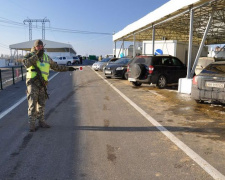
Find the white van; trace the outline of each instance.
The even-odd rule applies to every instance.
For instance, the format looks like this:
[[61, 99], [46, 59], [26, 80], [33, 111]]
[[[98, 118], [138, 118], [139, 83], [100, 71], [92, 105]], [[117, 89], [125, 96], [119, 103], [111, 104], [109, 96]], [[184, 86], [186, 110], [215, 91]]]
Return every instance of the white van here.
[[61, 65], [67, 65], [68, 66], [72, 64], [73, 62], [73, 58], [72, 57], [60, 56], [56, 56], [58, 57], [54, 57], [52, 60], [58, 64]]

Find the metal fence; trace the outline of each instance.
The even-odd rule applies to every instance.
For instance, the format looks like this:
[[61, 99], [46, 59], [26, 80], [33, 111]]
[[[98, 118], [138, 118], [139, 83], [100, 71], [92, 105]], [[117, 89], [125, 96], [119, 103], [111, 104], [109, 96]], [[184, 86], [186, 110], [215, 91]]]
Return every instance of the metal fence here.
[[14, 85], [18, 82], [22, 80], [22, 82], [25, 78], [26, 70], [24, 66], [13, 66], [9, 67], [1, 67], [0, 70], [0, 89], [3, 90], [3, 88], [7, 87], [8, 86], [13, 84]]

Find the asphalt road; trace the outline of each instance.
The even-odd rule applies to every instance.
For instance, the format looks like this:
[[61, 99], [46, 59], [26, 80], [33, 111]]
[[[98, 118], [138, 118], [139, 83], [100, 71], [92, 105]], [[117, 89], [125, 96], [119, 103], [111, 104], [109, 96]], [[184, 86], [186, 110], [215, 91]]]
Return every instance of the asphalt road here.
[[[104, 73], [92, 71], [90, 67], [86, 66], [83, 71], [59, 73], [51, 73], [56, 76], [49, 83], [50, 100], [46, 103], [46, 120], [52, 127], [48, 129], [39, 129], [34, 133], [28, 133], [27, 112], [27, 101], [24, 100], [26, 87], [24, 82], [19, 82], [0, 91], [0, 179], [6, 180], [11, 179], [50, 179], [59, 180], [63, 179], [108, 180], [143, 180], [162, 179], [169, 180], [191, 179], [205, 180], [221, 177], [219, 173], [225, 174], [224, 163], [225, 136], [223, 116], [224, 106], [210, 106], [209, 104], [197, 105], [188, 96], [179, 94], [172, 89], [160, 90], [154, 87], [144, 86], [133, 89], [128, 81], [116, 79], [110, 79], [106, 82], [101, 77]], [[152, 124], [131, 104], [110, 86], [107, 82], [111, 83], [118, 91], [122, 93], [140, 108], [174, 135], [214, 168], [218, 170], [214, 176], [198, 165], [198, 158], [193, 161], [192, 154], [187, 155], [186, 151], [180, 148], [166, 136], [162, 132], [167, 130], [159, 131], [159, 127]], [[21, 100], [20, 104], [3, 116], [12, 106]]]

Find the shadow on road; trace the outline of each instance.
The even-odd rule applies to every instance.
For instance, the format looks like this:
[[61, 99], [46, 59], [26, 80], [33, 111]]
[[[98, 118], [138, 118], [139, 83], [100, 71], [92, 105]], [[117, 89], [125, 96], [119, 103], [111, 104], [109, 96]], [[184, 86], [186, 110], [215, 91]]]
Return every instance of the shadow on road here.
[[74, 130], [80, 130], [97, 131], [159, 131], [159, 129], [162, 131], [166, 131], [166, 130], [174, 132], [203, 132], [207, 133], [221, 131], [225, 131], [225, 128], [213, 128], [213, 131], [210, 127], [210, 130], [206, 129], [208, 128], [198, 128], [182, 127], [164, 126], [159, 126], [158, 128], [153, 126], [151, 127], [113, 127], [95, 126], [75, 126]]

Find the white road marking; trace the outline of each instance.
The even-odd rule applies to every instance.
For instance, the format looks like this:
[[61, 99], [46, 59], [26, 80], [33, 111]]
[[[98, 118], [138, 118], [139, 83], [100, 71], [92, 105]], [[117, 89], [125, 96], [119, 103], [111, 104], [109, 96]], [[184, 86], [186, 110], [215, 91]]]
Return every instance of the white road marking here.
[[[24, 97], [19, 100], [19, 101], [9, 108], [5, 110], [5, 111], [0, 114], [0, 119], [1, 119], [10, 112], [24, 101], [27, 97], [25, 95]], [[49, 78], [49, 81], [55, 77], [59, 72], [53, 75], [53, 76]]]
[[[11, 78], [6, 80], [2, 83], [3, 85], [6, 84], [8, 82], [13, 81], [13, 78]], [[16, 81], [17, 79], [22, 77], [22, 75], [18, 75], [20, 76], [14, 78]], [[26, 76], [26, 73], [23, 73], [23, 76]]]
[[155, 91], [153, 90], [149, 90], [149, 92], [155, 95], [160, 97], [165, 98], [163, 95], [159, 94]]
[[170, 132], [163, 126], [159, 123], [153, 118], [143, 110], [131, 100], [120, 91], [112, 84], [103, 77], [98, 73], [93, 70], [97, 75], [101, 78], [110, 86], [121, 96], [132, 106], [141, 114], [162, 133], [184, 152], [186, 154], [193, 160], [201, 167], [211, 176], [215, 179], [218, 180], [225, 180], [225, 176], [216, 169], [200, 156], [185, 144], [174, 135]]

